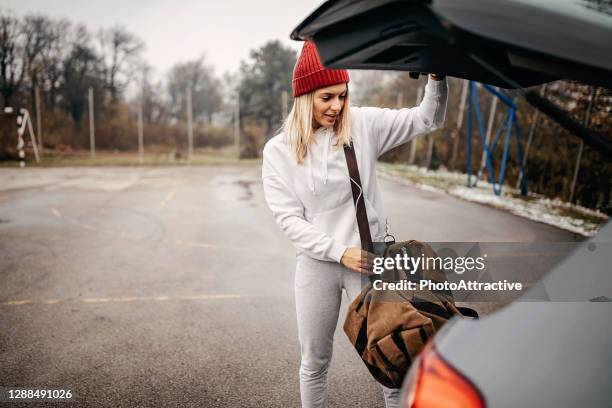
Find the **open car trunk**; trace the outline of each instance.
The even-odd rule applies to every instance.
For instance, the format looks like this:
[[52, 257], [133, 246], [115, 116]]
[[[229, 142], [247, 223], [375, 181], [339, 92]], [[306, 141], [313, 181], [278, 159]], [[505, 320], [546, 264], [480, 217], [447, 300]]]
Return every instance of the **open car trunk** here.
[[593, 85], [612, 87], [612, 7], [609, 2], [597, 0], [403, 0], [332, 0], [324, 3], [301, 23], [291, 34], [291, 38], [298, 40], [310, 39], [316, 43], [324, 66], [332, 68], [404, 70], [414, 72], [444, 74], [506, 88], [527, 87], [560, 79], [573, 79]]
[[324, 3], [303, 21], [291, 34], [293, 40], [311, 40], [315, 42], [323, 64], [329, 68], [402, 70], [417, 73], [437, 73], [511, 89], [518, 89], [529, 102], [605, 156], [612, 159], [612, 142], [591, 133], [579, 123], [533, 90], [524, 91], [523, 88], [561, 79], [573, 79], [595, 86], [612, 87], [612, 4], [607, 0], [330, 0]]

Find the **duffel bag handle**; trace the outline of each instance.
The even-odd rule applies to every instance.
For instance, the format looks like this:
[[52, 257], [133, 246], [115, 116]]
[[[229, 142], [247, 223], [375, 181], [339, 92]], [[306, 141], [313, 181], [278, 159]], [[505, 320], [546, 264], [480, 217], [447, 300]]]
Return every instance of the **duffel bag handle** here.
[[474, 319], [478, 319], [479, 317], [479, 315], [477, 311], [471, 308], [465, 307], [461, 307], [457, 306], [457, 310], [458, 309], [462, 316], [474, 318]]

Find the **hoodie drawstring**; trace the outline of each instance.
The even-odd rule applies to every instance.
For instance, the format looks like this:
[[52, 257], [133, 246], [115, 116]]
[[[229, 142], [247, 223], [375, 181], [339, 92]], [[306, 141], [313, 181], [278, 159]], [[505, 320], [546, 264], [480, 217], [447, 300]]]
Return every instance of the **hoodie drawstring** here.
[[325, 139], [326, 139], [324, 151], [324, 180], [323, 182], [325, 186], [327, 184], [328, 176], [328, 159], [330, 140], [331, 142], [330, 130], [328, 129], [326, 133], [326, 135]]
[[[324, 136], [325, 141], [324, 141], [323, 164], [323, 184], [326, 185], [328, 180], [328, 163], [329, 147], [331, 140], [330, 129], [328, 128]], [[313, 195], [316, 195], [316, 191], [315, 186], [312, 165], [312, 152], [309, 146], [307, 153], [307, 161], [309, 176], [309, 186], [311, 191]]]
[[309, 186], [313, 195], [317, 195], [315, 190], [313, 172], [311, 159], [312, 153], [310, 148], [308, 148], [307, 153], [307, 160], [309, 175]]

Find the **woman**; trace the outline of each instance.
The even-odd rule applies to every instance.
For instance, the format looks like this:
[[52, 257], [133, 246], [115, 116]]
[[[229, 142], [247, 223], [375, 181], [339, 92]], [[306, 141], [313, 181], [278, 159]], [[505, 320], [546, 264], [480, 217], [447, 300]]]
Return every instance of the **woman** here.
[[[375, 171], [376, 160], [383, 153], [422, 134], [442, 126], [446, 110], [447, 86], [445, 78], [432, 76], [427, 85], [424, 98], [419, 106], [411, 109], [349, 108], [348, 72], [344, 70], [330, 70], [323, 68], [314, 44], [306, 41], [293, 72], [294, 104], [281, 133], [269, 140], [264, 149], [262, 175], [265, 197], [277, 223], [296, 248], [297, 258], [295, 281], [295, 296], [299, 338], [301, 349], [301, 362], [299, 371], [301, 400], [303, 408], [324, 407], [327, 395], [327, 373], [332, 354], [333, 336], [337, 323], [343, 288], [351, 302], [361, 290], [361, 274], [370, 272], [372, 256], [361, 249], [347, 166], [342, 146], [352, 143], [355, 150], [372, 237], [375, 242], [384, 239], [386, 221]], [[399, 390], [383, 388], [387, 408], [399, 406]]]

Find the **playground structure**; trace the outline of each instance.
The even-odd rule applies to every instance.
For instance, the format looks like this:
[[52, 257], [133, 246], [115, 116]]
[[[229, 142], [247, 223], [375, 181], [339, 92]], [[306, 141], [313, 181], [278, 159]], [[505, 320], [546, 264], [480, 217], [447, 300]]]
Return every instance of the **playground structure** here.
[[[516, 113], [518, 108], [514, 100], [501, 91], [489, 85], [484, 84], [480, 86], [494, 96], [490, 111], [486, 133], [475, 81], [468, 81], [468, 96], [467, 139], [467, 157], [466, 170], [468, 187], [475, 187], [482, 176], [486, 166], [489, 181], [492, 185], [494, 193], [499, 196], [501, 194], [505, 178], [509, 154], [510, 142], [514, 134], [516, 148], [517, 160], [520, 168], [519, 177], [520, 195], [527, 196], [527, 188], [524, 157], [520, 137], [520, 128], [516, 117]], [[481, 162], [474, 181], [472, 181], [473, 171], [472, 165], [474, 114], [475, 112], [483, 153]], [[502, 102], [508, 109], [504, 119], [499, 126], [492, 141], [490, 139], [498, 100]], [[492, 156], [504, 131], [505, 135], [503, 146], [503, 150], [498, 178], [496, 178], [492, 160]]]
[[[3, 116], [2, 125], [5, 141], [9, 142], [2, 147], [8, 147], [1, 153], [4, 154], [12, 152], [11, 144], [16, 147], [17, 156], [20, 167], [25, 167], [26, 163], [25, 159], [26, 137], [26, 130], [29, 134], [30, 140], [36, 162], [40, 163], [40, 158], [36, 136], [33, 128], [30, 115], [28, 110], [24, 108], [19, 109], [17, 113], [13, 107], [5, 107], [0, 115]], [[12, 139], [15, 135], [17, 139]], [[13, 144], [10, 140], [14, 140]]]
[[[516, 186], [523, 197], [527, 195], [527, 181], [526, 162], [541, 112], [573, 135], [581, 139], [573, 173], [568, 201], [573, 202], [576, 189], [578, 174], [580, 170], [583, 150], [585, 143], [596, 149], [603, 157], [612, 158], [612, 144], [590, 132], [589, 127], [594, 100], [597, 94], [597, 87], [592, 85], [583, 122], [579, 123], [544, 97], [546, 85], [541, 86], [539, 93], [532, 90], [526, 91], [514, 83], [516, 89], [514, 97], [509, 97], [506, 92], [486, 84], [478, 84], [493, 96], [486, 133], [484, 129], [484, 119], [481, 112], [477, 88], [477, 84], [473, 81], [468, 81], [465, 85], [461, 103], [457, 129], [461, 127], [465, 102], [468, 100], [467, 136], [466, 142], [467, 148], [466, 162], [467, 186], [471, 188], [476, 186], [486, 168], [489, 181], [492, 185], [494, 193], [499, 196], [503, 188], [508, 162], [510, 142], [514, 134], [516, 149], [516, 161], [519, 167], [519, 175]], [[521, 143], [520, 130], [517, 118], [518, 107], [516, 102], [521, 96], [535, 108], [527, 143], [524, 150]], [[474, 114], [475, 114], [482, 147], [482, 159], [474, 181], [472, 181], [473, 170], [472, 165]], [[499, 100], [508, 108], [507, 113], [500, 125], [492, 142], [490, 139], [496, 107]], [[496, 180], [492, 159], [493, 154], [504, 130], [505, 134], [499, 176]]]

